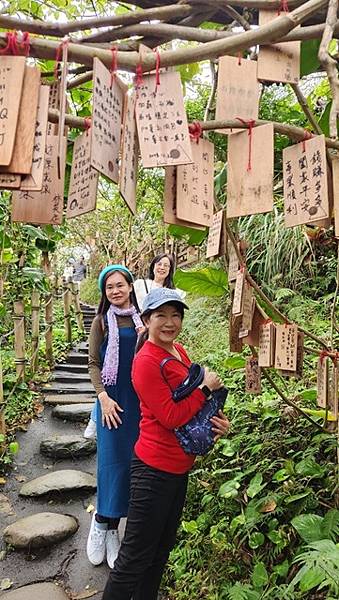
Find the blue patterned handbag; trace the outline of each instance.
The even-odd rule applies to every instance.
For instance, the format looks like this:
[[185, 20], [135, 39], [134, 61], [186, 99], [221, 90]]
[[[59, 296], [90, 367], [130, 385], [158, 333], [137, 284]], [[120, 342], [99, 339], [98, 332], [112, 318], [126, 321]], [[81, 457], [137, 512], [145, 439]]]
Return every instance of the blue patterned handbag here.
[[[185, 425], [175, 428], [174, 432], [182, 448], [187, 454], [200, 455], [204, 455], [213, 447], [215, 434], [212, 430], [213, 425], [210, 420], [213, 416], [217, 416], [219, 410], [223, 410], [228, 391], [226, 387], [221, 387], [220, 389], [213, 391], [201, 409]], [[192, 363], [190, 367], [186, 367], [188, 370], [188, 375], [180, 385], [174, 391], [171, 387], [173, 401], [178, 402], [192, 393], [202, 382], [204, 378], [204, 369], [198, 363]], [[166, 357], [160, 364], [161, 373], [167, 384], [169, 385], [163, 370], [165, 366], [169, 361], [174, 360], [185, 366], [183, 362], [173, 357]]]

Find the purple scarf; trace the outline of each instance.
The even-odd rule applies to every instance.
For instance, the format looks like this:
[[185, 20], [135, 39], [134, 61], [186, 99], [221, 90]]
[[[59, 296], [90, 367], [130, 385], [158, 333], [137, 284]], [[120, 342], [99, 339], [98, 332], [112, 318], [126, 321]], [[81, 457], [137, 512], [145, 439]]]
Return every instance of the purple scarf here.
[[116, 315], [121, 316], [131, 316], [133, 320], [136, 329], [143, 326], [142, 321], [134, 306], [127, 309], [121, 309], [113, 305], [111, 305], [107, 312], [108, 334], [108, 338], [107, 347], [105, 355], [103, 367], [101, 373], [101, 377], [103, 385], [114, 385], [116, 382], [119, 365], [119, 330], [117, 322]]

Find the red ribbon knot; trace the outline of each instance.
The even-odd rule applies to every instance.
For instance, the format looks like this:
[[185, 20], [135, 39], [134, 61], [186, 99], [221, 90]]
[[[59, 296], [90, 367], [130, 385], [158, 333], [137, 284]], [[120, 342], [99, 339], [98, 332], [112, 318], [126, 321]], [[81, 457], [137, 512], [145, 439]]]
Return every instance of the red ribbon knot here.
[[111, 88], [113, 84], [114, 83], [117, 71], [118, 65], [117, 48], [116, 46], [112, 46], [111, 50], [112, 54], [112, 61], [110, 70], [111, 76]]
[[0, 50], [0, 55], [4, 55], [8, 54], [15, 55], [20, 55], [20, 50], [24, 52], [24, 56], [29, 56], [30, 50], [30, 38], [28, 32], [24, 32], [18, 36], [18, 34], [15, 30], [14, 32], [6, 32], [6, 38], [7, 42], [5, 47]]
[[160, 61], [161, 63], [160, 54], [158, 48], [153, 49], [153, 51], [154, 53], [155, 51], [156, 56], [155, 73], [156, 83], [155, 90], [155, 94], [157, 91], [157, 89], [160, 84]]
[[282, 14], [280, 13], [283, 12], [287, 13], [289, 12], [288, 1], [289, 0], [281, 0], [280, 5], [278, 11], [278, 15]]
[[250, 172], [252, 167], [251, 163], [252, 159], [252, 134], [253, 128], [257, 122], [253, 119], [245, 120], [239, 117], [236, 117], [236, 119], [243, 123], [243, 124], [248, 126], [249, 146], [248, 158], [247, 171]]
[[192, 141], [195, 140], [197, 144], [202, 134], [202, 128], [201, 123], [197, 121], [193, 121], [192, 123], [188, 125], [189, 133], [190, 137]]
[[301, 140], [302, 144], [302, 150], [304, 154], [306, 150], [306, 141], [307, 141], [313, 138], [313, 134], [307, 130], [305, 130], [304, 134], [304, 138]]
[[58, 71], [59, 65], [62, 59], [63, 48], [67, 46], [69, 43], [69, 39], [65, 38], [59, 45], [56, 50], [56, 55], [55, 62], [54, 77], [57, 81], [58, 77]]

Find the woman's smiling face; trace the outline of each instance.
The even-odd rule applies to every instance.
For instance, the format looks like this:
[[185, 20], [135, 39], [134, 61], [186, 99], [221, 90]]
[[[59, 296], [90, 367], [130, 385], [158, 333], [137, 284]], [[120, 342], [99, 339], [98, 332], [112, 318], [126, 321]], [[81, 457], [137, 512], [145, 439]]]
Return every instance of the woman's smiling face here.
[[182, 327], [182, 315], [179, 309], [175, 305], [169, 304], [165, 304], [154, 310], [146, 320], [146, 326], [148, 330], [150, 341], [162, 347], [170, 347], [181, 331]]
[[170, 261], [168, 257], [164, 257], [155, 263], [153, 268], [154, 276], [155, 278], [159, 278], [160, 279], [165, 280], [169, 273], [171, 265]]
[[130, 304], [130, 294], [132, 290], [132, 285], [128, 283], [122, 273], [117, 270], [107, 277], [105, 284], [105, 291], [108, 301], [112, 304], [122, 309], [129, 308]]

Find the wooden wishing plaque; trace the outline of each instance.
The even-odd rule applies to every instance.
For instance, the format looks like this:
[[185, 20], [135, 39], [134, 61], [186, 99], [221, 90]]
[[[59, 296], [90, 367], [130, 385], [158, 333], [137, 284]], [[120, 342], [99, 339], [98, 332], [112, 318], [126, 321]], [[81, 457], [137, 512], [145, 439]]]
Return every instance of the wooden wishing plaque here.
[[245, 389], [246, 393], [257, 394], [261, 394], [262, 389], [261, 388], [261, 369], [258, 363], [258, 358], [254, 356], [246, 358], [245, 372], [246, 378], [246, 385]]
[[328, 395], [328, 386], [329, 366], [330, 358], [325, 356], [320, 356], [317, 363], [317, 405], [325, 409], [327, 405]]
[[37, 113], [33, 151], [31, 173], [22, 178], [20, 189], [24, 191], [39, 191], [42, 189], [43, 181], [44, 163], [46, 140], [48, 120], [49, 92], [49, 86], [42, 85], [40, 88]]
[[339, 379], [338, 366], [337, 362], [333, 363], [332, 359], [329, 365], [328, 388], [328, 407], [331, 413], [336, 420], [338, 419], [338, 413], [339, 409], [338, 405], [339, 401], [338, 392], [338, 387]]
[[239, 333], [239, 337], [246, 337], [251, 329], [252, 328], [253, 310], [253, 288], [245, 279], [244, 284], [243, 294], [242, 309], [242, 318], [241, 329]]
[[335, 236], [335, 237], [339, 238], [339, 155], [332, 159], [333, 179], [333, 189], [334, 211]]
[[286, 370], [279, 370], [280, 375], [284, 377], [294, 377], [299, 379], [302, 378], [303, 374], [304, 347], [304, 333], [299, 331], [298, 330], [297, 345], [297, 362], [296, 369], [294, 372]]
[[262, 310], [260, 306], [256, 302], [253, 298], [253, 312], [252, 325], [251, 330], [247, 336], [243, 338], [243, 342], [248, 345], [252, 346], [259, 347], [260, 326], [266, 322], [267, 317]]
[[23, 85], [26, 59], [20, 56], [1, 56], [0, 59], [0, 165], [9, 166], [13, 153], [20, 105]]
[[91, 166], [90, 161], [91, 150], [90, 148], [91, 138], [88, 131], [75, 138], [73, 150], [73, 156], [67, 208], [66, 217], [71, 218], [90, 212], [96, 208], [97, 191], [99, 175], [97, 171]]
[[193, 164], [177, 166], [177, 184], [176, 209], [178, 218], [201, 225], [210, 226], [212, 222], [213, 214], [214, 192], [214, 145], [206, 139], [200, 139], [198, 143], [192, 142], [191, 144]]
[[249, 215], [268, 212], [273, 210], [273, 174], [274, 156], [273, 145], [274, 139], [273, 124], [266, 124], [252, 129], [251, 136], [247, 130], [231, 134], [228, 139], [228, 172], [227, 195], [227, 218]]
[[[49, 91], [49, 109], [59, 110], [60, 87], [60, 81], [55, 81], [50, 85], [48, 85]], [[57, 135], [58, 131], [58, 124], [52, 123], [48, 123], [47, 131], [47, 135]]]
[[16, 132], [14, 148], [10, 164], [5, 167], [1, 167], [1, 171], [20, 174], [29, 174], [31, 170], [37, 111], [40, 87], [40, 70], [35, 67], [31, 67], [26, 65], [25, 70]]
[[[264, 46], [260, 46], [257, 64], [257, 76], [259, 80], [263, 80], [270, 81], [288, 83], [298, 83], [300, 76], [300, 41], [286, 42]], [[265, 25], [278, 16], [276, 11], [259, 10], [259, 25]]]
[[258, 361], [260, 367], [271, 367], [274, 365], [275, 343], [275, 327], [274, 322], [270, 321], [263, 324], [259, 327], [259, 338]]
[[[228, 262], [228, 278], [230, 282], [236, 280], [236, 278], [239, 268], [239, 262], [238, 257], [231, 241], [232, 240], [228, 240], [227, 244]], [[241, 243], [237, 242], [238, 249], [240, 249], [240, 244]]]
[[209, 233], [207, 243], [207, 248], [206, 257], [208, 258], [219, 255], [221, 239], [222, 228], [223, 220], [223, 210], [221, 210], [214, 214], [212, 223], [209, 229]]
[[297, 340], [298, 330], [297, 325], [291, 324], [276, 324], [275, 363], [275, 368], [290, 371], [295, 371], [297, 362]]
[[121, 159], [119, 183], [119, 190], [121, 195], [131, 212], [135, 215], [136, 209], [136, 193], [139, 155], [138, 140], [135, 116], [135, 100], [136, 102], [135, 92], [131, 95], [125, 94], [125, 101], [123, 122], [121, 152]]
[[[256, 61], [241, 59], [231, 56], [224, 56], [219, 58], [218, 78], [216, 104], [216, 120], [231, 120], [239, 117], [245, 120], [253, 119], [257, 120], [259, 107], [259, 85], [257, 79], [257, 66]], [[229, 129], [216, 130], [225, 134], [229, 133]]]
[[63, 215], [64, 183], [64, 178], [66, 154], [66, 138], [64, 138], [62, 157], [62, 176], [59, 180], [58, 175], [57, 159], [58, 155], [58, 136], [47, 136], [46, 140], [44, 166], [43, 183], [41, 191], [17, 191], [13, 192], [12, 201], [12, 221], [39, 224], [61, 224]]
[[243, 298], [245, 278], [245, 273], [243, 269], [240, 269], [237, 274], [234, 292], [234, 295], [232, 307], [232, 314], [237, 315], [242, 314], [243, 306]]
[[242, 315], [230, 315], [229, 326], [229, 346], [230, 352], [234, 352], [238, 353], [242, 351], [243, 345], [243, 339], [239, 337], [242, 321]]
[[174, 167], [165, 167], [164, 198], [164, 223], [184, 226], [185, 227], [189, 227], [193, 229], [203, 230], [205, 227], [192, 223], [188, 222], [177, 217], [176, 205], [177, 183], [177, 167], [173, 166]]
[[20, 188], [21, 179], [21, 175], [18, 175], [10, 173], [1, 173], [0, 171], [0, 189], [11, 189]]
[[326, 164], [326, 155], [325, 136], [315, 136], [308, 140], [283, 149], [284, 209], [286, 227], [292, 227], [297, 225], [315, 222], [328, 217], [329, 213], [328, 184]]
[[181, 84], [180, 74], [176, 72], [166, 72], [161, 74], [161, 81], [156, 92], [156, 75], [143, 75], [143, 81], [138, 87], [136, 105], [136, 116], [140, 149], [143, 166], [149, 168], [160, 166], [180, 165], [192, 163], [191, 146]]
[[111, 72], [102, 64], [98, 58], [94, 58], [93, 63], [93, 93], [92, 122], [90, 130], [91, 138], [91, 165], [101, 173], [117, 184], [119, 177], [119, 158], [121, 134], [121, 126], [123, 114], [125, 86], [116, 75], [111, 86]]

